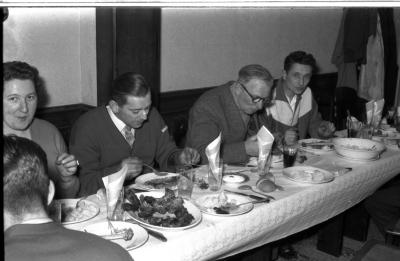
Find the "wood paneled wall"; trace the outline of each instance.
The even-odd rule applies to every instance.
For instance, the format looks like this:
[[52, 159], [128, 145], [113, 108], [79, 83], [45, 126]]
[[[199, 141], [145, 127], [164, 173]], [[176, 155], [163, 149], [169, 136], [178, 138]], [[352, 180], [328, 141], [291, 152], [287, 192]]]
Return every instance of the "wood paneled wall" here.
[[114, 8], [96, 8], [97, 58], [98, 105], [106, 104], [110, 98], [110, 90], [113, 79], [119, 75], [126, 72], [133, 72], [142, 74], [151, 87], [153, 104], [157, 107], [159, 103], [160, 83], [160, 44], [161, 8], [113, 7]]

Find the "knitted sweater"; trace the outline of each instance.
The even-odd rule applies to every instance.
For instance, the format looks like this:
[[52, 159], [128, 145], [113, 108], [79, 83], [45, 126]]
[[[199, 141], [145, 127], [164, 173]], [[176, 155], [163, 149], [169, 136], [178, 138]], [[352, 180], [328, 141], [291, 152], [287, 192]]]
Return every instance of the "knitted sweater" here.
[[209, 143], [213, 141], [218, 136], [221, 131], [222, 135], [222, 141], [220, 153], [225, 163], [239, 163], [248, 161], [248, 156], [245, 150], [244, 142], [246, 138], [247, 128], [241, 117], [239, 109], [235, 102], [232, 94], [230, 88], [233, 82], [229, 82], [221, 86], [218, 86], [204, 93], [195, 103], [191, 109], [189, 115], [187, 138], [187, 146], [197, 149], [201, 156], [201, 163], [207, 163], [208, 160], [205, 154], [205, 149]]
[[170, 156], [179, 150], [171, 139], [166, 125], [157, 110], [153, 108], [149, 111], [148, 119], [141, 128], [135, 129], [135, 140], [132, 149], [111, 119], [105, 106], [93, 109], [81, 116], [74, 125], [71, 132], [70, 145], [71, 152], [79, 160], [80, 164], [79, 177], [81, 186], [79, 192], [80, 196], [94, 194], [99, 189], [105, 187], [101, 178], [120, 170], [122, 160], [127, 158], [132, 155], [138, 157], [146, 163], [150, 165], [154, 165], [155, 161], [159, 164], [161, 170], [168, 170], [168, 160]]
[[40, 145], [45, 152], [47, 157], [48, 169], [49, 177], [52, 179], [56, 186], [56, 198], [72, 198], [76, 196], [78, 189], [78, 185], [74, 183], [75, 184], [67, 184], [71, 186], [62, 186], [60, 180], [61, 182], [60, 174], [56, 166], [56, 161], [57, 157], [63, 153], [67, 153], [67, 147], [65, 143], [61, 134], [56, 127], [47, 121], [36, 118], [35, 117], [30, 127], [31, 133], [31, 139], [35, 142]]

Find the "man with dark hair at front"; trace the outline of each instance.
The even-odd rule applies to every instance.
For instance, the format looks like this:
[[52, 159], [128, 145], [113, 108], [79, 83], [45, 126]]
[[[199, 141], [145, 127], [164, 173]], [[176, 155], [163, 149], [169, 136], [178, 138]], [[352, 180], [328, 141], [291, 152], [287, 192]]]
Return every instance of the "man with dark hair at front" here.
[[4, 146], [3, 157], [3, 188], [4, 204], [3, 208], [5, 260], [12, 261], [22, 260], [37, 261], [54, 261], [86, 260], [107, 261], [111, 260], [120, 261], [127, 261], [132, 260], [128, 252], [118, 245], [91, 234], [67, 229], [52, 221], [47, 214], [47, 205], [52, 201], [54, 194], [54, 184], [47, 175], [47, 162], [45, 152], [34, 142], [25, 138], [12, 135], [3, 137]]
[[335, 130], [333, 123], [327, 121], [323, 121], [318, 111], [318, 106], [308, 85], [312, 75], [316, 68], [316, 61], [312, 55], [303, 51], [296, 51], [291, 53], [285, 58], [282, 78], [278, 80], [275, 86], [273, 96], [273, 102], [271, 106], [266, 107], [265, 112], [257, 115], [256, 120], [257, 124], [253, 125], [254, 129], [249, 131], [251, 133], [258, 131], [258, 128], [264, 125], [276, 136], [278, 144], [284, 136], [285, 142], [292, 142], [298, 138], [303, 139], [309, 136], [313, 138], [328, 138], [332, 136]]
[[102, 178], [119, 170], [122, 164], [128, 165], [128, 171], [126, 179], [131, 180], [142, 173], [142, 163], [152, 166], [157, 162], [161, 170], [168, 171], [176, 165], [195, 164], [199, 161], [199, 155], [196, 150], [190, 148], [178, 149], [169, 134], [168, 128], [156, 108], [151, 107], [151, 91], [144, 78], [140, 75], [129, 72], [118, 76], [113, 82], [111, 99], [107, 106], [101, 106], [90, 111], [80, 117], [72, 128], [70, 142], [70, 150], [80, 162], [79, 178], [81, 183], [79, 194], [82, 196], [96, 193], [98, 189], [103, 188]]
[[269, 100], [273, 83], [273, 78], [267, 69], [260, 65], [254, 64], [242, 67], [239, 71], [237, 80], [228, 82], [205, 93], [199, 98], [190, 110], [187, 137], [187, 145], [195, 148], [200, 152], [202, 164], [208, 161], [204, 151], [207, 145], [211, 142], [222, 132], [221, 156], [225, 163], [244, 163], [248, 161], [250, 156], [258, 156], [258, 147], [257, 140], [255, 135], [249, 137], [247, 131], [250, 118], [253, 114], [262, 109]]

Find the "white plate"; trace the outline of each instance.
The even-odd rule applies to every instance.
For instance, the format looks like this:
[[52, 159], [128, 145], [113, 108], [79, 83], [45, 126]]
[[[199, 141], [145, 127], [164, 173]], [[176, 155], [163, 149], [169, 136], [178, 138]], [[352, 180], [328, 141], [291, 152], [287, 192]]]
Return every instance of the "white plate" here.
[[[334, 149], [332, 144], [331, 141], [319, 139], [311, 138], [309, 139], [303, 139], [298, 141], [299, 147], [299, 149], [303, 150], [303, 151], [312, 153], [320, 155], [326, 154], [332, 152]], [[321, 149], [312, 148], [307, 146], [303, 146], [303, 143], [307, 145], [307, 144], [312, 143], [321, 143], [328, 143], [332, 146], [330, 148], [328, 145], [328, 147]]]
[[[191, 228], [199, 224], [202, 218], [201, 212], [194, 204], [189, 201], [185, 199], [184, 198], [184, 203], [183, 205], [194, 218], [190, 224], [186, 226], [180, 227], [166, 227], [158, 226], [150, 224], [145, 220], [137, 216], [137, 212], [135, 212], [131, 216], [133, 219], [142, 225], [149, 228], [168, 231], [179, 231]], [[136, 193], [136, 194], [140, 199], [140, 195], [146, 196], [150, 196], [156, 198], [160, 198], [165, 195], [164, 191], [149, 191], [151, 192], [146, 192]]]
[[381, 157], [380, 156], [379, 154], [377, 157], [370, 159], [366, 159], [352, 158], [344, 156], [337, 152], [336, 151], [336, 155], [341, 158], [351, 161], [362, 162], [369, 162], [377, 160]]
[[[233, 216], [245, 214], [253, 209], [254, 205], [255, 204], [251, 203], [239, 206], [238, 209], [236, 209], [232, 211], [228, 214], [220, 214], [215, 212], [214, 207], [218, 207], [218, 200], [219, 194], [209, 194], [201, 197], [196, 200], [195, 202], [202, 212], [208, 214], [218, 216]], [[247, 197], [230, 193], [224, 193], [227, 197], [227, 201], [232, 203], [233, 202], [236, 204], [246, 203], [247, 202], [251, 202], [251, 200]]]
[[[152, 186], [145, 184], [146, 182], [157, 179], [163, 179], [177, 176], [180, 174], [172, 173], [168, 173], [167, 175], [163, 176], [159, 176], [153, 173], [147, 173], [137, 177], [135, 180], [135, 186], [132, 186], [132, 187], [150, 191], [164, 190], [165, 187], [164, 186], [161, 188], [155, 188]], [[177, 182], [175, 186], [169, 187], [173, 190], [177, 189]]]
[[54, 208], [54, 204], [61, 204], [61, 205], [63, 209], [61, 214], [65, 215], [65, 211], [68, 207], [74, 209], [68, 214], [70, 218], [72, 218], [71, 214], [75, 217], [74, 220], [62, 222], [63, 225], [67, 225], [72, 224], [83, 222], [93, 218], [98, 215], [100, 210], [98, 205], [95, 203], [88, 200], [82, 200], [79, 204], [80, 208], [76, 209], [76, 203], [81, 199], [61, 199], [57, 200], [54, 200], [54, 201], [50, 207], [50, 208]]
[[[118, 244], [127, 250], [131, 250], [139, 247], [143, 245], [148, 239], [148, 234], [146, 230], [138, 225], [126, 222], [120, 221], [111, 221], [114, 228], [118, 229], [131, 228], [134, 234], [131, 240], [126, 241], [123, 239], [121, 239], [109, 240]], [[102, 237], [109, 236], [111, 233], [109, 229], [107, 220], [101, 222], [95, 223], [87, 226], [82, 230]]]
[[230, 174], [240, 172], [240, 173], [245, 172], [250, 172], [252, 168], [253, 167], [245, 166], [236, 166], [232, 165], [224, 164], [224, 168], [223, 170], [224, 174]]
[[[272, 155], [271, 168], [274, 168], [279, 169], [283, 168], [283, 154], [279, 155]], [[257, 167], [257, 163], [258, 159], [257, 157], [250, 157], [249, 161], [247, 164], [247, 166], [253, 167]]]
[[295, 167], [291, 167], [283, 169], [283, 175], [287, 178], [294, 181], [302, 183], [315, 184], [326, 183], [331, 181], [335, 178], [334, 177], [333, 173], [330, 172], [323, 169], [317, 168], [310, 166], [293, 166]]

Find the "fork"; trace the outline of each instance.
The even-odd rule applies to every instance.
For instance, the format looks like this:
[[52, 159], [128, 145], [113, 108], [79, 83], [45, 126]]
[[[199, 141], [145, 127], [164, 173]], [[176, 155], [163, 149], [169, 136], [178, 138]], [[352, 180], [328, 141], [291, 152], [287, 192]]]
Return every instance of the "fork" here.
[[111, 230], [111, 235], [113, 235], [117, 232], [114, 231], [116, 231], [113, 225], [112, 226], [112, 222], [108, 219], [110, 218], [107, 218], [108, 225], [110, 232]]
[[151, 169], [154, 173], [155, 175], [160, 176], [164, 176], [168, 174], [166, 172], [162, 173], [157, 170], [148, 164], [147, 164], [143, 162], [142, 165], [147, 167]]

